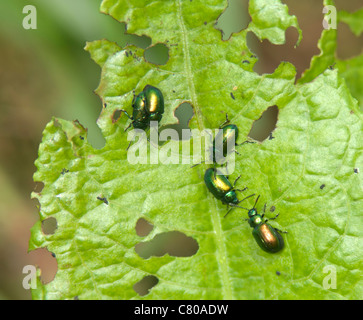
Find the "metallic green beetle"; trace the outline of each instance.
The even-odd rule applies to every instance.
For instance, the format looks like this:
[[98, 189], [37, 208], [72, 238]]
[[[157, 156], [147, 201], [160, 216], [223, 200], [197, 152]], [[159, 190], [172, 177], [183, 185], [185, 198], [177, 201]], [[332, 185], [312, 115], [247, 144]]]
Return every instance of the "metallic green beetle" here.
[[[287, 233], [286, 231], [282, 231], [278, 229], [273, 227], [266, 222], [269, 220], [273, 220], [277, 218], [279, 214], [278, 214], [273, 218], [263, 220], [264, 212], [262, 215], [258, 214], [255, 207], [260, 196], [258, 196], [252, 209], [242, 208], [248, 210], [249, 219], [245, 219], [253, 229], [252, 233], [257, 243], [261, 249], [269, 253], [276, 253], [280, 251], [284, 248], [284, 240], [279, 232], [283, 233]], [[266, 203], [263, 210], [265, 213]]]
[[164, 112], [164, 100], [163, 95], [159, 89], [150, 85], [146, 85], [144, 89], [143, 90], [145, 96], [146, 104], [146, 111], [149, 115], [149, 120], [152, 121], [160, 121]]
[[[215, 168], [217, 163], [223, 163], [227, 155], [232, 152], [239, 154], [234, 148], [234, 146], [238, 146], [247, 143], [255, 143], [251, 141], [245, 141], [240, 144], [237, 144], [236, 141], [238, 137], [238, 132], [239, 134], [238, 127], [234, 124], [229, 124], [230, 120], [228, 118], [228, 114], [226, 114], [226, 120], [219, 126], [219, 130], [213, 142], [212, 148], [211, 153], [212, 151], [212, 160]], [[206, 161], [201, 161], [201, 163], [193, 165], [192, 168], [204, 162]]]
[[132, 104], [133, 109], [133, 113], [132, 117], [124, 110], [119, 110], [126, 114], [132, 122], [130, 124], [125, 130], [125, 131], [131, 127], [131, 125], [136, 129], [141, 129], [146, 130], [150, 125], [150, 121], [160, 121], [164, 112], [164, 99], [161, 91], [157, 88], [150, 85], [146, 85], [141, 93], [134, 97]]
[[237, 126], [233, 124], [227, 124], [231, 121], [228, 118], [228, 114], [226, 114], [226, 119], [219, 127], [220, 130], [213, 141], [213, 162], [218, 163], [231, 152], [235, 152], [239, 154], [233, 147], [238, 145], [236, 142], [238, 135], [239, 131]]
[[[240, 176], [235, 180], [233, 186], [225, 175], [216, 175], [216, 168], [208, 168], [205, 173], [204, 178], [205, 183], [210, 192], [214, 195], [215, 198], [222, 201], [222, 203], [232, 207], [239, 207], [238, 204], [244, 200], [254, 195], [254, 194], [247, 197], [242, 200], [238, 200], [235, 190], [242, 192], [246, 189], [240, 190], [235, 188], [236, 183], [240, 177]], [[231, 208], [227, 213], [231, 210]]]

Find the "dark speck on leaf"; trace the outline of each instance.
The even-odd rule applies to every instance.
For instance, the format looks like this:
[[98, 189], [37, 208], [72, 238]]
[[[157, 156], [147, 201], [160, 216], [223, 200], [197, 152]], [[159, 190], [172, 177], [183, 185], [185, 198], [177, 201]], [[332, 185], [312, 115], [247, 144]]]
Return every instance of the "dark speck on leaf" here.
[[276, 271], [276, 275], [280, 276], [281, 273], [278, 271]]
[[320, 187], [320, 189], [324, 189], [325, 185], [326, 184], [322, 184]]
[[107, 198], [103, 197], [99, 197], [98, 195], [97, 199], [104, 202], [107, 206], [108, 205], [108, 201]]
[[84, 140], [84, 137], [83, 136], [79, 136], [80, 139], [83, 140]]
[[359, 173], [359, 169], [358, 168], [354, 168], [354, 173], [358, 174]]
[[243, 60], [242, 63], [250, 64], [250, 61], [248, 60]]
[[232, 92], [230, 94], [233, 100], [235, 100], [235, 98]]
[[270, 212], [274, 212], [275, 210], [275, 206], [271, 206], [270, 211]]
[[65, 169], [64, 167], [61, 172], [62, 175], [64, 175], [64, 174], [69, 172], [69, 170]]

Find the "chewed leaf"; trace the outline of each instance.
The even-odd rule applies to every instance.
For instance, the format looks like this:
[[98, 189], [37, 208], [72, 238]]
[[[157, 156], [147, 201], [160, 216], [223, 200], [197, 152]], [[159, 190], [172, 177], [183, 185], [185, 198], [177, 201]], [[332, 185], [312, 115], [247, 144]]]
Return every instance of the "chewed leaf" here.
[[267, 39], [274, 44], [285, 44], [285, 32], [289, 27], [294, 26], [298, 30], [299, 36], [297, 44], [298, 45], [302, 38], [302, 32], [298, 25], [297, 17], [288, 15], [288, 7], [279, 1], [275, 1], [271, 2], [262, 0], [249, 0], [249, 11], [252, 21], [249, 26], [249, 29], [255, 33], [260, 39], [260, 40]]
[[[363, 157], [362, 115], [355, 100], [336, 70], [326, 70], [309, 83], [295, 85], [295, 67], [289, 63], [281, 63], [274, 73], [260, 76], [251, 70], [256, 59], [246, 46], [246, 33], [251, 30], [279, 44], [284, 30], [290, 26], [297, 27], [296, 19], [288, 15], [286, 6], [277, 1], [275, 7], [268, 1], [250, 1], [251, 25], [227, 41], [222, 41], [220, 31], [213, 26], [227, 5], [227, 1], [208, 0], [200, 1], [136, 1], [104, 0], [100, 9], [120, 21], [126, 21], [129, 32], [151, 37], [153, 45], [162, 43], [169, 47], [169, 58], [164, 66], [146, 62], [142, 49], [130, 46], [121, 50], [114, 44], [105, 40], [88, 43], [86, 48], [95, 62], [102, 68], [101, 80], [96, 92], [103, 101], [98, 124], [107, 142], [102, 149], [95, 149], [87, 142], [87, 131], [78, 123], [54, 118], [45, 128], [39, 150], [34, 180], [44, 182], [42, 192], [31, 194], [40, 202], [40, 220], [54, 218], [57, 226], [53, 233], [44, 232], [39, 221], [32, 229], [29, 250], [45, 247], [56, 255], [58, 270], [54, 280], [47, 284], [39, 284], [32, 291], [34, 299], [340, 299], [356, 299], [362, 296], [360, 269], [362, 246], [361, 220], [363, 203], [362, 179]], [[175, 110], [184, 103], [192, 107], [194, 114], [188, 125], [193, 130], [216, 129], [228, 117], [239, 129], [238, 143], [245, 141], [254, 122], [271, 106], [278, 106], [278, 119], [271, 139], [236, 147], [235, 170], [230, 175], [231, 182], [241, 175], [236, 188], [248, 188], [247, 193], [237, 196], [241, 199], [252, 193], [261, 196], [256, 208], [260, 212], [266, 203], [266, 218], [272, 218], [279, 212], [279, 218], [271, 222], [271, 226], [289, 232], [282, 235], [286, 247], [275, 255], [261, 250], [252, 235], [252, 230], [246, 221], [247, 211], [235, 207], [225, 219], [227, 208], [209, 192], [203, 180], [204, 172], [209, 166], [203, 163], [194, 168], [182, 161], [183, 148], [195, 140], [171, 141], [157, 147], [148, 143], [146, 163], [130, 163], [129, 158], [133, 148], [128, 149], [128, 133], [123, 131], [131, 121], [119, 109], [132, 114], [132, 100], [148, 84], [159, 88], [164, 95], [165, 111], [159, 127], [171, 127], [176, 124]], [[166, 163], [167, 153], [162, 154], [168, 146], [177, 147], [178, 164]], [[336, 273], [336, 288], [326, 286], [327, 269]], [[243, 202], [243, 207], [252, 207], [256, 197], [250, 197]], [[141, 220], [150, 226], [146, 232], [139, 232]], [[156, 249], [152, 245], [167, 240], [167, 246]], [[156, 152], [158, 161], [153, 163], [150, 156]], [[182, 241], [184, 245], [173, 246], [173, 241]], [[271, 18], [275, 8], [278, 19]]]
[[[311, 81], [328, 68], [338, 68], [341, 77], [344, 78], [354, 98], [357, 99], [361, 110], [363, 110], [363, 84], [360, 80], [363, 74], [363, 53], [357, 56], [346, 60], [341, 60], [337, 58], [337, 29], [332, 28], [322, 30], [321, 37], [318, 42], [318, 47], [320, 50], [320, 54], [312, 58], [310, 68], [304, 72], [302, 76], [298, 81], [300, 83], [306, 83]], [[337, 17], [338, 21], [346, 23], [356, 36], [359, 36], [363, 30], [363, 8], [353, 13], [349, 13], [345, 11], [337, 11]], [[324, 5], [334, 7], [334, 0], [324, 0]]]

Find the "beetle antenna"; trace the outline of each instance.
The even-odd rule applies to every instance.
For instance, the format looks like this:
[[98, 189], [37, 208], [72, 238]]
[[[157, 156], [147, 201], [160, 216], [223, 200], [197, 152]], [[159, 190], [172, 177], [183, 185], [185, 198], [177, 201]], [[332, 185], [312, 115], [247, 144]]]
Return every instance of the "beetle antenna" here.
[[227, 204], [232, 207], [234, 207], [232, 208], [228, 210], [228, 211], [224, 216], [224, 218], [228, 215], [231, 210], [235, 207], [235, 208], [239, 208], [244, 209], [248, 211], [249, 211], [249, 209], [242, 207], [231, 203]]
[[[249, 198], [255, 195], [256, 194], [252, 194], [248, 196], [238, 202], [239, 203], [247, 199], [248, 198]], [[248, 209], [247, 208], [247, 210], [248, 210]]]
[[196, 164], [190, 167], [193, 168], [201, 164], [202, 163], [206, 162], [205, 161], [201, 161], [201, 162]]
[[255, 207], [259, 199], [260, 195], [258, 195], [258, 196], [253, 207], [254, 210], [255, 208]]

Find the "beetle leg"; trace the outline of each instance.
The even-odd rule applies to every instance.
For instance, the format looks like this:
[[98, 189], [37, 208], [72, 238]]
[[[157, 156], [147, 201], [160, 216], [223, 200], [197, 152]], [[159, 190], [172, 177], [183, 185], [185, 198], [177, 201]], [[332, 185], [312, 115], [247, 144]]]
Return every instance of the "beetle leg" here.
[[275, 228], [274, 227], [275, 230], [281, 233], [288, 233], [288, 231], [283, 231], [279, 229]]
[[251, 141], [247, 140], [239, 144], [236, 143], [236, 146], [238, 146], [242, 145], [246, 143], [257, 143], [255, 141]]
[[124, 130], [125, 132], [131, 127], [132, 123], [132, 121]]
[[133, 118], [128, 114], [126, 110], [122, 109], [121, 109], [118, 111], [125, 113], [127, 117], [131, 120], [133, 120]]
[[236, 184], [239, 179], [240, 179], [241, 175], [239, 175], [234, 182], [233, 186], [234, 188]]
[[[233, 208], [230, 208], [224, 216], [224, 219], [226, 217]], [[228, 209], [229, 205], [228, 203], [227, 205], [227, 209]]]
[[279, 215], [278, 213], [275, 217], [267, 219], [270, 220], [275, 220]]

